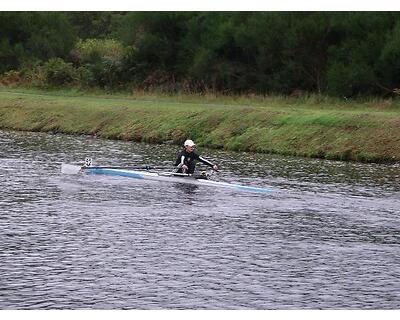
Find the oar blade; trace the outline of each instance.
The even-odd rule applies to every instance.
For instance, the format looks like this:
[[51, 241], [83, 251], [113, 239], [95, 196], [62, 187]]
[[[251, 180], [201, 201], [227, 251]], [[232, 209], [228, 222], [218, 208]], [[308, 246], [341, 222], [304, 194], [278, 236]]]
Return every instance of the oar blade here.
[[62, 163], [61, 168], [61, 172], [64, 174], [77, 174], [81, 171], [81, 167], [76, 165], [66, 164]]

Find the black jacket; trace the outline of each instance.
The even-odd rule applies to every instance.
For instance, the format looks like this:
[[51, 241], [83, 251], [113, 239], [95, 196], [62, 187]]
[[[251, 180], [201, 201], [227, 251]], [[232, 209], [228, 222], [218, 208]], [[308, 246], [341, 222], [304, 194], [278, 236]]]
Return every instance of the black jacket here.
[[176, 163], [175, 161], [175, 165], [177, 168], [177, 172], [182, 172], [181, 166], [184, 165], [188, 166], [188, 171], [185, 173], [193, 174], [195, 170], [196, 160], [197, 160], [203, 163], [212, 167], [214, 166], [214, 164], [207, 160], [203, 158], [194, 152], [190, 152], [190, 153], [185, 150], [182, 150], [177, 156]]

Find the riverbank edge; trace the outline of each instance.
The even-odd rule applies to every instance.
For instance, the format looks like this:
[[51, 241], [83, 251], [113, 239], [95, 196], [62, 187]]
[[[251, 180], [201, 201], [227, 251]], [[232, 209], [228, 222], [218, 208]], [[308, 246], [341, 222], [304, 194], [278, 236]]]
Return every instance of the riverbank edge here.
[[25, 131], [38, 131], [69, 134], [86, 134], [108, 139], [153, 143], [171, 143], [179, 145], [187, 138], [195, 140], [199, 146], [236, 151], [245, 151], [336, 160], [387, 163], [400, 162], [400, 113], [397, 107], [385, 109], [380, 106], [365, 108], [324, 104], [310, 106], [305, 103], [294, 103], [279, 100], [244, 104], [216, 100], [211, 103], [204, 103], [199, 97], [186, 101], [179, 101], [173, 97], [151, 100], [143, 98], [111, 96], [85, 95], [64, 95], [45, 92], [23, 92], [8, 90], [0, 90], [0, 128], [5, 129]]

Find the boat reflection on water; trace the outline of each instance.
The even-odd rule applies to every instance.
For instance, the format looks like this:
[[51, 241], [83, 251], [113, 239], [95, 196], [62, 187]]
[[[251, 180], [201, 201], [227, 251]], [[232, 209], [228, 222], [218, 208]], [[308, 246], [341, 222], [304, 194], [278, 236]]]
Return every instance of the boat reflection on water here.
[[200, 187], [196, 185], [184, 184], [176, 183], [174, 186], [175, 188], [184, 194], [189, 195], [195, 195], [199, 188]]

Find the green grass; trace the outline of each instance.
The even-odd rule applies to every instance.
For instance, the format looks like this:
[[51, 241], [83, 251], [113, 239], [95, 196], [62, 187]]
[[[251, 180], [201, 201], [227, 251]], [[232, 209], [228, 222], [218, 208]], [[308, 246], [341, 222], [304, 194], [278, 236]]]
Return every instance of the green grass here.
[[294, 97], [274, 95], [273, 96], [241, 95], [203, 94], [196, 95], [174, 94], [161, 94], [142, 91], [126, 92], [114, 92], [110, 93], [97, 89], [93, 89], [84, 91], [76, 88], [52, 89], [40, 89], [32, 87], [19, 87], [14, 89], [5, 87], [0, 88], [0, 92], [5, 93], [21, 94], [60, 97], [81, 97], [87, 99], [106, 99], [116, 101], [126, 100], [131, 101], [155, 101], [175, 104], [184, 103], [191, 103], [214, 106], [224, 106], [257, 107], [280, 108], [284, 107], [290, 109], [319, 109], [324, 110], [331, 109], [338, 110], [338, 109], [355, 111], [360, 109], [378, 112], [385, 111], [389, 111], [400, 112], [400, 100], [392, 98], [386, 99], [374, 97], [354, 100], [345, 100], [333, 97], [312, 94], [299, 97]]
[[396, 100], [387, 100], [373, 99], [352, 102], [326, 97], [311, 96], [299, 98], [273, 96], [269, 97], [229, 96], [206, 95], [202, 96], [148, 94], [144, 92], [108, 94], [98, 91], [89, 93], [72, 89], [64, 90], [43, 90], [2, 88], [0, 92], [0, 128], [19, 130], [61, 132], [71, 134], [91, 134], [106, 138], [139, 141], [154, 143], [169, 141], [179, 144], [186, 138], [194, 139], [198, 144], [212, 148], [315, 157], [344, 160], [367, 161], [400, 161], [400, 103]]

